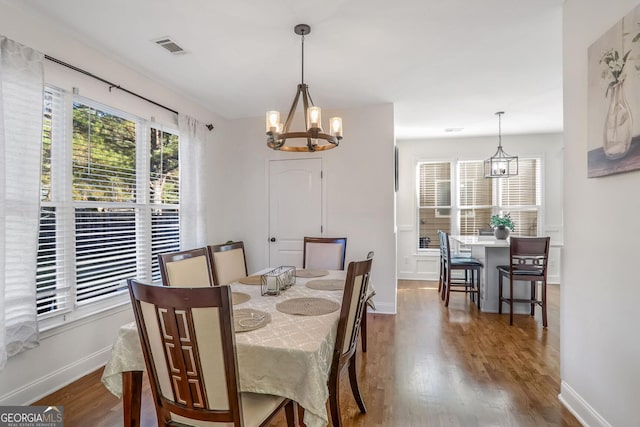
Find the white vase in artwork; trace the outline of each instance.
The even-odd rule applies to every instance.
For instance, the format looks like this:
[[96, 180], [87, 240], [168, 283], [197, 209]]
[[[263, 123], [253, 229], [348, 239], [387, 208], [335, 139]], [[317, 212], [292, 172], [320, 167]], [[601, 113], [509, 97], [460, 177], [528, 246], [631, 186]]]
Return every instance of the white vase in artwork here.
[[630, 109], [624, 94], [624, 80], [620, 80], [610, 86], [609, 90], [610, 102], [605, 119], [604, 128], [604, 136], [603, 147], [604, 153], [607, 158], [612, 160], [621, 158], [625, 156], [629, 150], [632, 138], [632, 118]]

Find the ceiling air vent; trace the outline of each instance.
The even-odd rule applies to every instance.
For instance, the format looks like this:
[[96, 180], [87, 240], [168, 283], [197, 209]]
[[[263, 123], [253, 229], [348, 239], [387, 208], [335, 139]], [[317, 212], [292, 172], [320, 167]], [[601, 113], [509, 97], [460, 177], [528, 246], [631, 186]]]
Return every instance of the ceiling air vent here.
[[179, 46], [176, 42], [169, 37], [166, 36], [153, 41], [156, 42], [155, 43], [164, 48], [168, 51], [173, 54], [181, 54], [187, 52], [183, 48]]

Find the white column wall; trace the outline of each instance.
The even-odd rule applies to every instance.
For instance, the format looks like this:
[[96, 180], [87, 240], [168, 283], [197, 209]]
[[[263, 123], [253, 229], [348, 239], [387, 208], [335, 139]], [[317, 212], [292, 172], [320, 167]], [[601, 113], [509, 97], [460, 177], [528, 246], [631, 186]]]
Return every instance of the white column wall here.
[[314, 157], [323, 159], [326, 211], [325, 236], [348, 236], [346, 262], [364, 259], [369, 250], [375, 250], [372, 280], [377, 291], [376, 304], [380, 312], [394, 313], [396, 308], [396, 259], [394, 209], [394, 117], [392, 103], [360, 108], [336, 111], [322, 111], [325, 117], [342, 116], [344, 125], [344, 139], [336, 149], [315, 153], [297, 153], [275, 152], [267, 147], [263, 117], [232, 121], [228, 139], [220, 149], [225, 162], [221, 169], [226, 184], [223, 198], [216, 203], [218, 212], [223, 218], [213, 237], [214, 241], [244, 240], [249, 271], [255, 271], [268, 267], [268, 160], [277, 159]]
[[[560, 398], [588, 426], [638, 426], [640, 421], [640, 333], [637, 326], [639, 322], [640, 280], [638, 274], [638, 254], [637, 241], [640, 236], [640, 223], [637, 218], [640, 211], [640, 171], [587, 180], [587, 74], [587, 50], [593, 42], [638, 4], [638, 0], [565, 0], [563, 12], [563, 26], [565, 174], [564, 184], [565, 244], [562, 271], [561, 304], [561, 369], [562, 385]], [[628, 66], [626, 70], [638, 77], [637, 71]], [[635, 121], [640, 118], [635, 110]], [[640, 47], [634, 46], [636, 53]]]
[[[40, 346], [22, 353], [9, 359], [5, 368], [0, 371], [0, 405], [22, 405], [29, 404], [41, 397], [104, 365], [108, 359], [120, 325], [133, 321], [133, 314], [128, 304], [65, 325], [42, 333]], [[8, 37], [73, 65], [83, 68], [126, 88], [183, 113], [190, 115], [206, 123], [213, 123], [217, 128], [208, 135], [210, 148], [206, 156], [214, 164], [218, 162], [213, 149], [225, 134], [225, 120], [167, 87], [163, 86], [99, 52], [83, 44], [71, 34], [47, 21], [43, 21], [36, 16], [26, 15], [20, 9], [7, 2], [0, 1], [0, 33]], [[63, 89], [70, 93], [74, 87], [79, 88], [80, 95], [148, 119], [153, 115], [157, 122], [177, 129], [177, 119], [174, 114], [118, 90], [109, 91], [106, 85], [96, 80], [45, 60], [45, 82]], [[212, 172], [210, 179], [212, 186], [208, 201], [218, 198], [217, 191], [213, 185], [216, 177]], [[209, 215], [215, 221], [215, 212]]]
[[[439, 268], [439, 253], [417, 253], [417, 191], [416, 164], [421, 161], [483, 160], [495, 152], [497, 145], [497, 136], [438, 139], [426, 140], [398, 140], [399, 156], [400, 188], [397, 200], [398, 212], [397, 216], [398, 236], [398, 277], [402, 279], [425, 280], [438, 280]], [[551, 134], [519, 135], [503, 135], [503, 147], [509, 154], [523, 157], [530, 156], [539, 156], [542, 160], [543, 205], [540, 234], [552, 236], [552, 244], [548, 278], [550, 283], [559, 283], [562, 248], [563, 230], [562, 202], [563, 198], [562, 181], [563, 135], [555, 133]], [[432, 245], [437, 248], [437, 239], [432, 238]]]

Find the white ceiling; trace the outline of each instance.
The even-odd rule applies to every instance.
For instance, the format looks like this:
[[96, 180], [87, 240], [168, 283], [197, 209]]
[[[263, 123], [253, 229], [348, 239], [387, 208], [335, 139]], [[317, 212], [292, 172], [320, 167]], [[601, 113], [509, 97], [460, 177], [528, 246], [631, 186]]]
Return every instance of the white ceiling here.
[[[22, 0], [23, 5], [56, 20], [90, 46], [174, 88], [226, 118], [262, 117], [267, 110], [288, 111], [300, 79], [300, 37], [294, 34], [293, 27], [302, 22], [313, 28], [305, 41], [305, 80], [316, 104], [325, 108], [351, 108], [365, 105], [392, 102], [395, 106], [396, 135], [398, 139], [497, 134], [496, 111], [505, 110], [502, 123], [503, 134], [562, 132], [562, 0], [158, 0], [113, 0], [103, 1], [71, 0]], [[183, 55], [172, 55], [152, 41], [168, 35], [189, 52]], [[464, 128], [461, 132], [447, 133], [444, 128]], [[101, 70], [89, 70], [99, 75]]]

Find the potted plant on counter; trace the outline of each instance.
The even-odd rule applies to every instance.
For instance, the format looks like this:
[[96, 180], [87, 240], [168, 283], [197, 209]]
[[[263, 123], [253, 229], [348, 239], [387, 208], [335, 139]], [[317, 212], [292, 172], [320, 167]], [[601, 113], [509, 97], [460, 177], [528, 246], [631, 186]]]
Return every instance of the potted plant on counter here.
[[497, 214], [492, 216], [489, 224], [494, 230], [494, 235], [496, 239], [504, 240], [508, 238], [510, 231], [515, 231], [515, 225], [512, 220], [508, 211], [502, 215]]

